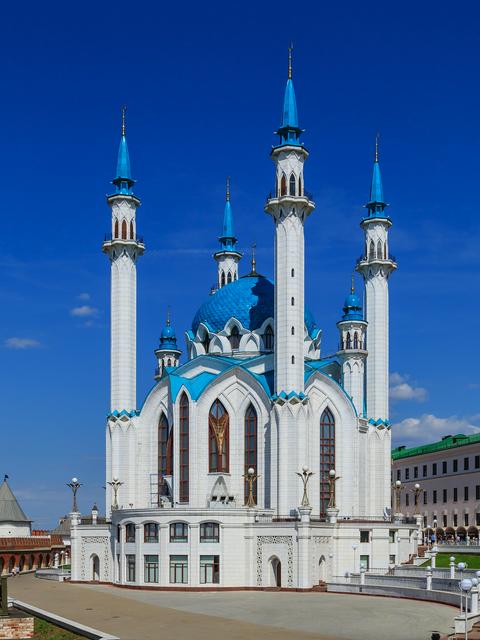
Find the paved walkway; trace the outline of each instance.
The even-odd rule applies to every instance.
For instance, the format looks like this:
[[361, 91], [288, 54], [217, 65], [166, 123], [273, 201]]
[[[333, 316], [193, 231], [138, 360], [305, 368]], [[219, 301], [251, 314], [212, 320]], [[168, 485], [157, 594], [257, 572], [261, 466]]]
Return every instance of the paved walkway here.
[[31, 574], [9, 580], [10, 594], [20, 600], [117, 636], [124, 640], [157, 640], [163, 637], [178, 640], [244, 640], [251, 637], [257, 640], [371, 640], [429, 640], [433, 629], [446, 634], [452, 625], [456, 609], [442, 605], [415, 601], [343, 594], [267, 592], [165, 592], [121, 589], [102, 585], [76, 585], [37, 579]]

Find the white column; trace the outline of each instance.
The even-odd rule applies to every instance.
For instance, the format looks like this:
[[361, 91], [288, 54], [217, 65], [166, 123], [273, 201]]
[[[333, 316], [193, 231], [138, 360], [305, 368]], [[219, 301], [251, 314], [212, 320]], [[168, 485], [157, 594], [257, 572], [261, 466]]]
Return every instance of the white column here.
[[144, 580], [144, 574], [143, 541], [143, 537], [144, 533], [142, 524], [135, 524], [135, 536], [136, 558], [136, 584], [143, 584]]

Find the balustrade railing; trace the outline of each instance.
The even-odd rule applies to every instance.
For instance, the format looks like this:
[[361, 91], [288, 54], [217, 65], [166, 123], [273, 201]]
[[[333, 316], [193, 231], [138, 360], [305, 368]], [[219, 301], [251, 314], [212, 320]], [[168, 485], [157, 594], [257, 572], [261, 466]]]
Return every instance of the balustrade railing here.
[[135, 235], [135, 237], [133, 238], [129, 238], [115, 237], [111, 232], [110, 234], [106, 233], [104, 238], [104, 242], [114, 241], [115, 240], [129, 242], [127, 241], [136, 242], [143, 245], [144, 240], [143, 236]]

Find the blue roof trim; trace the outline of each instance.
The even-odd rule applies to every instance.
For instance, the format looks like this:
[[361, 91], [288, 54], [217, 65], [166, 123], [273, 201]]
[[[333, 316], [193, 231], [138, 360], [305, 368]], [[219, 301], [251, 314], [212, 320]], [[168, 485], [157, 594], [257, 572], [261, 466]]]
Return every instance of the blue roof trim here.
[[391, 423], [389, 420], [385, 420], [380, 418], [376, 420], [375, 420], [371, 418], [368, 420], [368, 424], [370, 424], [374, 426], [383, 426], [387, 427], [391, 425]]
[[123, 416], [132, 417], [140, 415], [140, 410], [136, 410], [128, 411], [124, 409], [119, 411], [117, 410], [113, 410], [109, 415], [108, 413], [107, 417], [121, 417]]

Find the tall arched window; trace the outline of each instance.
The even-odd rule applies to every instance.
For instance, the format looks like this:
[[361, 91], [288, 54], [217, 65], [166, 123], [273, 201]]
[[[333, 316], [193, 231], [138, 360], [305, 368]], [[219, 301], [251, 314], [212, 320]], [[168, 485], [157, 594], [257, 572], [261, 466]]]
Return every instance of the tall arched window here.
[[295, 272], [293, 267], [291, 270], [291, 277], [294, 277], [295, 276]]
[[168, 486], [164, 480], [164, 476], [168, 475], [167, 470], [167, 454], [169, 435], [168, 421], [163, 411], [159, 419], [158, 432], [158, 489], [159, 497], [168, 495]]
[[329, 479], [328, 475], [330, 470], [335, 468], [335, 421], [330, 409], [326, 408], [321, 416], [320, 423], [320, 516], [324, 518], [327, 510], [330, 497], [330, 492]]
[[229, 337], [230, 347], [231, 345], [232, 350], [238, 350], [240, 345], [240, 335], [239, 330], [237, 326], [233, 326]]
[[292, 365], [295, 364], [295, 357], [293, 354], [291, 357], [291, 363]]
[[352, 342], [350, 332], [348, 332], [347, 335], [346, 345], [346, 349], [351, 349], [352, 347]]
[[180, 456], [179, 463], [179, 502], [189, 502], [189, 404], [187, 396], [183, 393], [180, 400], [179, 411], [179, 452]]
[[232, 276], [230, 272], [229, 271], [227, 278], [227, 283], [231, 283], [232, 281]]
[[358, 349], [359, 347], [358, 334], [356, 331], [354, 334], [353, 346], [354, 344], [354, 349]]
[[122, 239], [126, 240], [127, 238], [127, 224], [125, 220], [123, 220], [122, 223]]
[[285, 174], [282, 174], [280, 190], [280, 195], [283, 196], [287, 194], [286, 179], [286, 178]]
[[130, 223], [130, 239], [134, 240], [135, 239], [134, 234], [134, 230], [133, 219]]
[[229, 416], [222, 403], [217, 398], [210, 409], [209, 418], [209, 472], [229, 472]]
[[[257, 414], [255, 409], [252, 404], [250, 404], [245, 414], [244, 431], [244, 448], [245, 452], [244, 463], [244, 474], [248, 475], [248, 470], [251, 466], [257, 474]], [[245, 505], [247, 503], [249, 492], [248, 482], [245, 479], [244, 488]], [[255, 482], [252, 487], [252, 491], [255, 504], [257, 504], [257, 487]]]
[[379, 240], [377, 244], [377, 259], [382, 259], [383, 257], [383, 251], [382, 242]]
[[291, 297], [291, 306], [294, 306], [295, 305], [295, 301], [294, 297]]
[[114, 231], [114, 238], [118, 238], [119, 234], [119, 228], [118, 219], [115, 220]]
[[299, 186], [298, 195], [301, 196], [302, 194], [302, 180], [300, 176], [299, 179]]
[[264, 345], [266, 350], [273, 350], [274, 346], [274, 333], [272, 328], [269, 324], [266, 328], [264, 335]]
[[295, 196], [296, 194], [296, 179], [294, 174], [293, 173], [290, 175], [289, 184], [289, 194]]
[[370, 243], [369, 253], [369, 257], [370, 259], [374, 259], [375, 257], [375, 248], [374, 243], [372, 240]]
[[206, 332], [204, 337], [202, 341], [202, 344], [206, 353], [208, 353], [209, 349], [210, 339], [208, 333]]
[[295, 335], [295, 329], [293, 325], [291, 328], [291, 334], [292, 336]]

